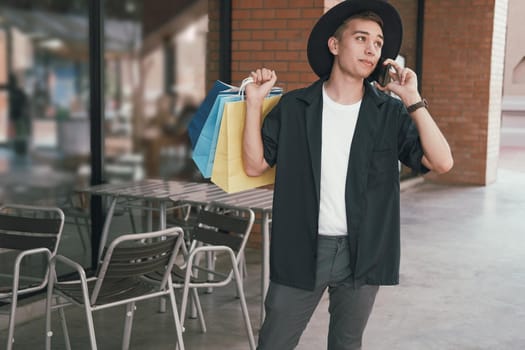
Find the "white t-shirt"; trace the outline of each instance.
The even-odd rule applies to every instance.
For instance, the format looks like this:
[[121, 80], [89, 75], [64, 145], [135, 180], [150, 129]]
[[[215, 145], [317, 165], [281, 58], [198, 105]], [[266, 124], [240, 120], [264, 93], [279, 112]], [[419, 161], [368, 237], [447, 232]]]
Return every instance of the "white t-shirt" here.
[[347, 224], [345, 199], [346, 179], [350, 150], [359, 112], [361, 101], [351, 105], [342, 105], [332, 100], [327, 94], [323, 85], [322, 137], [320, 193], [320, 206], [318, 232], [323, 235], [347, 235]]

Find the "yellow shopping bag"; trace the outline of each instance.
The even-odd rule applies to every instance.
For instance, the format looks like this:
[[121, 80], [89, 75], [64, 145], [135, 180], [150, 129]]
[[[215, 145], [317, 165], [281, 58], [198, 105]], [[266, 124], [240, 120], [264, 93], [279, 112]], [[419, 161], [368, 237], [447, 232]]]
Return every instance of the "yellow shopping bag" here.
[[[213, 168], [212, 173], [211, 181], [229, 193], [237, 192], [257, 187], [274, 183], [275, 177], [275, 168], [268, 169], [265, 173], [257, 177], [251, 177], [246, 174], [243, 167], [242, 152], [242, 146], [243, 132], [245, 121], [246, 105], [245, 101], [238, 101], [225, 103], [218, 139]], [[263, 118], [267, 115], [277, 103], [281, 95], [265, 98], [263, 105]]]

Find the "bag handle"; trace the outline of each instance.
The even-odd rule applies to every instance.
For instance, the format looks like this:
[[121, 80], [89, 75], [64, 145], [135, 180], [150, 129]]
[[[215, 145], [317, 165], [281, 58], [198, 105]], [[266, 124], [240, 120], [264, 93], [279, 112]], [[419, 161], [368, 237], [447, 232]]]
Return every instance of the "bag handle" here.
[[[244, 99], [246, 86], [254, 82], [254, 78], [250, 76], [242, 80], [241, 85], [240, 84], [238, 95], [241, 97], [241, 101], [245, 100]], [[282, 94], [284, 90], [280, 87], [274, 87], [276, 86], [272, 87], [267, 97], [268, 97], [273, 94]]]
[[252, 83], [254, 83], [254, 81], [253, 77], [250, 76], [242, 80], [241, 85], [240, 85], [238, 94], [241, 98], [241, 100], [244, 100], [246, 86]]

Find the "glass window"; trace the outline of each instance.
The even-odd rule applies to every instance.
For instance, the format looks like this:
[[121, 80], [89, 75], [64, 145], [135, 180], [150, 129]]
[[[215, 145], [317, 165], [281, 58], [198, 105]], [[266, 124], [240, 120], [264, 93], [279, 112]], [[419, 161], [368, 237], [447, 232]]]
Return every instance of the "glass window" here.
[[89, 172], [85, 171], [90, 156], [88, 107], [89, 97], [89, 81], [88, 68], [89, 56], [88, 37], [88, 0], [21, 1], [7, 0], [2, 2], [0, 13], [0, 184], [0, 203], [12, 203], [63, 207], [67, 220], [59, 252], [90, 266], [91, 258], [89, 223], [89, 205], [74, 190], [89, 183]]
[[140, 179], [144, 177], [200, 180], [200, 175], [192, 163], [187, 130], [189, 120], [205, 96], [206, 44], [208, 28], [207, 0], [181, 1], [107, 0], [106, 7], [105, 29], [106, 33], [106, 58], [105, 170], [106, 180], [110, 182]]
[[[4, 0], [0, 6], [0, 184], [0, 203], [13, 203], [58, 206], [65, 211], [67, 220], [59, 252], [87, 266], [91, 266], [90, 198], [81, 196], [75, 189], [89, 185], [91, 176], [89, 94], [89, 37], [88, 0], [68, 0], [32, 1]], [[208, 0], [179, 0], [175, 1], [147, 0], [105, 0], [104, 11], [105, 48], [104, 59], [104, 182], [115, 182], [154, 177], [202, 180], [191, 159], [187, 128], [190, 118], [205, 95], [205, 75], [207, 63]], [[126, 233], [134, 224], [125, 213], [118, 213], [112, 224], [127, 225]]]

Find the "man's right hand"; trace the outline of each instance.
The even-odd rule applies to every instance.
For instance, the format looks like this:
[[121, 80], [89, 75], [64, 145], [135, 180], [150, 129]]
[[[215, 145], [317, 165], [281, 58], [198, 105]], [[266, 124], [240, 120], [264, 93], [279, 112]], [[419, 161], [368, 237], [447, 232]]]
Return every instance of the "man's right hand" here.
[[253, 79], [253, 83], [248, 84], [245, 91], [246, 95], [246, 120], [243, 133], [243, 163], [245, 172], [249, 176], [260, 176], [269, 166], [264, 157], [263, 143], [261, 133], [262, 109], [264, 98], [269, 94], [277, 79], [275, 71], [264, 68], [249, 73]]
[[265, 68], [261, 68], [251, 72], [249, 77], [252, 77], [254, 81], [253, 83], [247, 85], [246, 90], [246, 97], [247, 103], [251, 104], [254, 103], [258, 104], [262, 103], [263, 99], [269, 94], [273, 86], [275, 85], [277, 78], [275, 71]]

